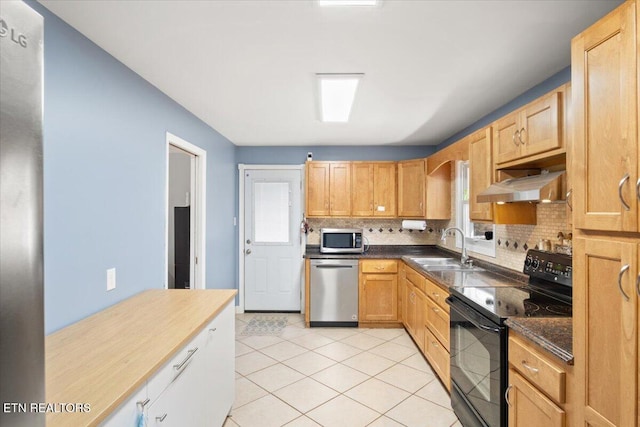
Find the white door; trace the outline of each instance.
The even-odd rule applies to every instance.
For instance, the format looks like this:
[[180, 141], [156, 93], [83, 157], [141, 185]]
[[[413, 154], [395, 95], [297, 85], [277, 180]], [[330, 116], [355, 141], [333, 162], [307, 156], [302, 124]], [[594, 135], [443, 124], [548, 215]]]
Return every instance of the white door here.
[[301, 289], [301, 273], [303, 264], [300, 248], [300, 235], [299, 226], [302, 220], [301, 197], [301, 170], [251, 170], [247, 169], [244, 174], [245, 184], [245, 231], [244, 235], [245, 279], [245, 310], [264, 311], [300, 311]]

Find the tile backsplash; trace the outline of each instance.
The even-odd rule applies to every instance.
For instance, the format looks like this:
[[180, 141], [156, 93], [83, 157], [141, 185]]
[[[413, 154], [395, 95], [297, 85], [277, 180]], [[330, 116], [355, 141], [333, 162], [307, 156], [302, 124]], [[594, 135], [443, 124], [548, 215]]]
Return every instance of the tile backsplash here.
[[340, 218], [308, 218], [309, 232], [307, 236], [307, 244], [312, 245], [319, 245], [321, 228], [362, 228], [365, 237], [370, 245], [435, 245], [438, 238], [435, 221], [427, 222], [427, 229], [423, 231], [411, 230], [402, 229], [402, 219]]
[[[537, 225], [497, 225], [494, 238], [496, 242], [496, 258], [469, 252], [471, 257], [487, 261], [517, 271], [521, 271], [526, 253], [529, 248], [534, 248], [540, 239], [548, 239], [553, 243], [557, 242], [557, 234], [561, 231], [568, 235], [566, 208], [566, 204], [538, 204], [537, 209]], [[443, 228], [455, 225], [455, 217], [448, 221], [427, 221], [427, 227], [426, 231], [406, 230], [401, 229], [402, 219], [314, 218], [309, 218], [309, 232], [307, 236], [307, 245], [319, 245], [320, 228], [362, 228], [369, 244], [376, 245], [437, 245], [457, 252], [461, 251], [455, 247], [455, 239], [452, 237], [443, 242], [438, 238]]]

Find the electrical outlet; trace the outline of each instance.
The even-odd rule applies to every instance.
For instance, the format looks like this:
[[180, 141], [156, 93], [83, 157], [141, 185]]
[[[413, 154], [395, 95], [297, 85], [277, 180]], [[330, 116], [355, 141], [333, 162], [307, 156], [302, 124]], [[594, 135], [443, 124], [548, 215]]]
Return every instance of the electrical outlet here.
[[116, 268], [109, 268], [111, 269], [107, 269], [107, 292], [116, 288]]

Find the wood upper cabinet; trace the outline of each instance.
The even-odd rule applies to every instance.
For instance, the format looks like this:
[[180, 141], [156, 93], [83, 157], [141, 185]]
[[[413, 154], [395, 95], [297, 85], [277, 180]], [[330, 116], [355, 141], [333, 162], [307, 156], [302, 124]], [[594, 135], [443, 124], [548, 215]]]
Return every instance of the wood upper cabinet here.
[[351, 216], [351, 164], [347, 162], [323, 162], [313, 161], [306, 164], [307, 184], [306, 201], [306, 216]]
[[347, 216], [351, 215], [351, 167], [350, 163], [330, 163], [330, 172], [329, 189], [330, 199], [330, 216]]
[[359, 264], [360, 268], [359, 291], [359, 322], [377, 322], [381, 321], [392, 322], [398, 321], [398, 266], [396, 260], [361, 260]]
[[548, 398], [540, 391], [528, 382], [514, 370], [510, 368], [509, 375], [510, 388], [508, 392], [508, 423], [509, 427], [525, 427], [534, 426], [557, 427], [565, 427], [565, 411]]
[[491, 221], [493, 218], [493, 203], [479, 203], [475, 200], [478, 194], [489, 187], [492, 183], [492, 130], [490, 126], [472, 134], [469, 138], [469, 181], [470, 185], [469, 200], [469, 216], [472, 221]]
[[617, 231], [640, 231], [638, 208], [640, 197], [639, 166], [637, 91], [637, 55], [636, 2], [627, 1], [572, 40], [572, 103], [574, 123], [572, 173], [573, 195], [572, 199], [574, 227], [582, 229]]
[[439, 220], [451, 218], [451, 184], [452, 162], [450, 161], [445, 163], [427, 175], [426, 198], [426, 218]]
[[398, 216], [408, 218], [424, 218], [426, 214], [425, 203], [425, 159], [414, 160], [398, 162]]
[[328, 216], [330, 212], [329, 186], [330, 178], [330, 167], [328, 162], [306, 162], [306, 216]]
[[397, 214], [396, 202], [397, 198], [396, 185], [396, 166], [395, 162], [379, 162], [372, 163], [366, 162], [352, 162], [352, 187], [351, 191], [352, 203], [352, 216], [371, 217], [395, 217]]
[[579, 414], [577, 425], [603, 425], [619, 427], [637, 425], [638, 407], [638, 330], [639, 326], [638, 311], [639, 278], [638, 239], [620, 240], [610, 240], [605, 237], [599, 238], [574, 238], [573, 272], [574, 276], [573, 303], [573, 336], [576, 380], [576, 408]]
[[531, 156], [563, 147], [563, 125], [562, 92], [554, 91], [529, 104], [525, 107], [498, 120], [494, 123], [495, 155], [495, 164], [501, 164], [527, 158]]

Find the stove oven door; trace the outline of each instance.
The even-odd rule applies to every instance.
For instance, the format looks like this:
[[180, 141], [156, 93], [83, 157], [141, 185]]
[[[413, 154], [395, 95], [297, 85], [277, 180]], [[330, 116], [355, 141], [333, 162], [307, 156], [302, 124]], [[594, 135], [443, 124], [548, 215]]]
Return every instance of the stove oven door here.
[[451, 296], [447, 301], [450, 305], [450, 342], [452, 398], [452, 407], [465, 426], [492, 427], [507, 427], [507, 407], [503, 398], [507, 379], [507, 339], [506, 328], [493, 322], [457, 298]]

